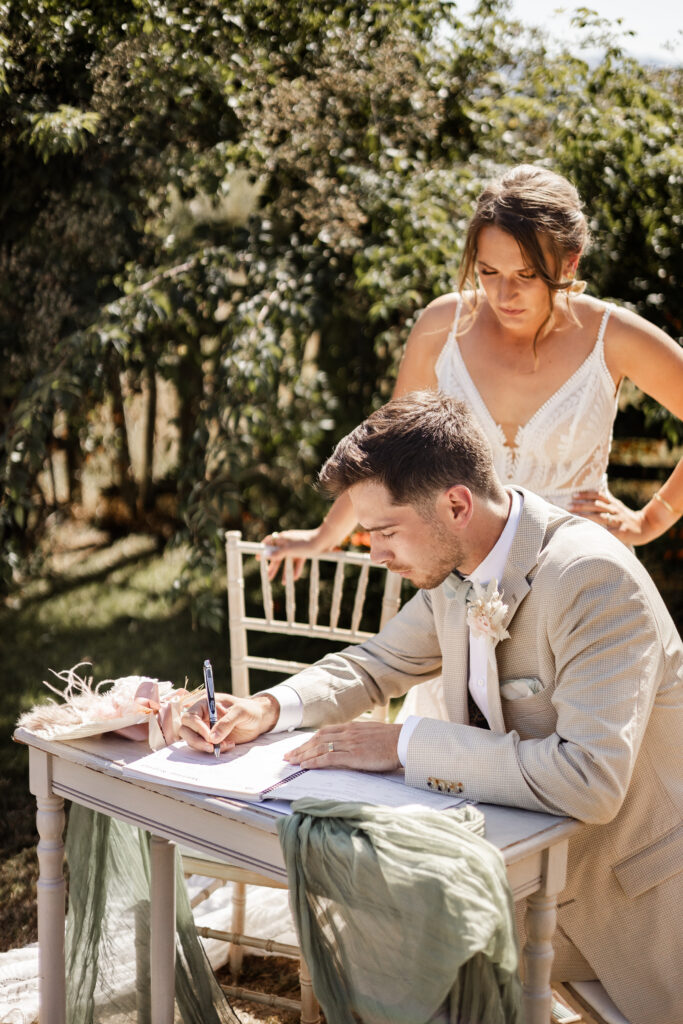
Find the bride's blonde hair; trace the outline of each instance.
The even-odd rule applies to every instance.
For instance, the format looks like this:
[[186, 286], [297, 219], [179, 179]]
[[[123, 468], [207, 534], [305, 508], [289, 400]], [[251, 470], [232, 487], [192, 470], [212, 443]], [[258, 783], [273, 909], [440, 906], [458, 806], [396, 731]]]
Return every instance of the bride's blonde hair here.
[[487, 184], [477, 200], [475, 211], [469, 223], [459, 278], [459, 292], [471, 291], [474, 297], [463, 326], [470, 324], [479, 302], [475, 272], [479, 234], [485, 226], [497, 226], [515, 239], [527, 264], [547, 286], [549, 298], [548, 315], [534, 337], [534, 347], [553, 314], [555, 297], [558, 292], [564, 292], [568, 298], [583, 291], [585, 283], [574, 278], [563, 279], [562, 270], [567, 258], [573, 255], [580, 256], [589, 243], [589, 232], [578, 191], [566, 178], [542, 167], [522, 163]]

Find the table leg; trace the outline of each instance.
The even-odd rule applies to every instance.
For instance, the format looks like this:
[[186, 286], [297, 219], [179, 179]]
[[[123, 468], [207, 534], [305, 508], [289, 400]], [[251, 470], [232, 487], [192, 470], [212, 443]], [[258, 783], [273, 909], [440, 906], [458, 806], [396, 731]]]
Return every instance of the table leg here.
[[550, 1020], [552, 996], [550, 981], [554, 955], [552, 940], [556, 925], [557, 895], [565, 886], [568, 845], [566, 840], [544, 851], [542, 878], [540, 889], [527, 897], [527, 910], [525, 919], [526, 943], [523, 950], [524, 978], [523, 988], [524, 1016], [526, 1024], [547, 1024]]
[[150, 943], [151, 995], [151, 1006], [152, 1024], [173, 1024], [175, 997], [175, 945], [176, 923], [175, 888], [175, 844], [152, 834], [150, 846], [151, 870], [151, 939]]
[[37, 885], [38, 940], [39, 948], [39, 991], [41, 1024], [65, 1024], [66, 1017], [65, 968], [65, 908], [64, 849], [63, 834], [65, 817], [63, 799], [48, 795], [38, 795], [36, 820], [39, 839], [37, 847], [39, 874]]
[[300, 1024], [320, 1024], [320, 1018], [319, 1005], [313, 991], [310, 973], [307, 964], [301, 956], [299, 966], [299, 974], [301, 994], [301, 1013]]
[[527, 898], [527, 911], [525, 920], [527, 941], [523, 951], [524, 963], [524, 989], [525, 1019], [528, 1024], [549, 1024], [551, 1009], [551, 997], [550, 978], [553, 956], [552, 938], [556, 922], [556, 896], [545, 896], [535, 893]]
[[[239, 882], [234, 882], [232, 886], [231, 902], [232, 906], [231, 931], [237, 935], [244, 936], [245, 926], [247, 890], [246, 884]], [[232, 983], [236, 984], [238, 982], [242, 967], [244, 952], [243, 946], [230, 942], [229, 949], [229, 961]]]

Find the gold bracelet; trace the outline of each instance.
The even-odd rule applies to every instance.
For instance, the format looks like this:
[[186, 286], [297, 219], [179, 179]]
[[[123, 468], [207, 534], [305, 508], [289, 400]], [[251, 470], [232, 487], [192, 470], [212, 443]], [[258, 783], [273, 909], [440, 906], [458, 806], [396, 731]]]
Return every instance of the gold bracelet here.
[[683, 512], [675, 508], [665, 499], [661, 495], [658, 491], [654, 493], [653, 498], [660, 502], [665, 508], [668, 511], [672, 514], [679, 516], [683, 515]]

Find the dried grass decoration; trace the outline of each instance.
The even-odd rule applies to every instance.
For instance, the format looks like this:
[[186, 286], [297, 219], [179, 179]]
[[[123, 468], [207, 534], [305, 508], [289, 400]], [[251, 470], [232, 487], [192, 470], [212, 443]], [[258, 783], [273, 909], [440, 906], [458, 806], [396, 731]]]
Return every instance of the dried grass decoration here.
[[82, 663], [69, 670], [60, 672], [50, 671], [63, 684], [61, 688], [43, 680], [44, 685], [60, 698], [61, 704], [51, 698], [20, 716], [16, 725], [49, 740], [69, 741], [113, 731], [130, 739], [147, 741], [152, 750], [160, 749], [178, 737], [180, 715], [185, 706], [197, 698], [185, 688], [174, 689], [173, 683], [135, 675], [112, 680], [105, 680], [94, 686], [92, 677], [82, 679], [77, 673], [86, 663]]

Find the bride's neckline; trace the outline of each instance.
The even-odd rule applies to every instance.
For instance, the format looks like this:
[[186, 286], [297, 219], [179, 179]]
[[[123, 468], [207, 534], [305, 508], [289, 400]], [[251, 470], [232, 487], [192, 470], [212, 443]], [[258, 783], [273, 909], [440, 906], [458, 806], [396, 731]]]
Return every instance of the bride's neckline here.
[[565, 381], [548, 396], [525, 422], [516, 425], [513, 440], [509, 438], [502, 426], [494, 417], [485, 402], [478, 387], [475, 383], [463, 356], [457, 336], [457, 325], [459, 320], [462, 299], [460, 299], [452, 331], [452, 341], [461, 370], [479, 406], [480, 415], [485, 417], [498, 434], [503, 444], [511, 450], [518, 448], [524, 433], [532, 429], [536, 422], [553, 402], [570, 390], [580, 376], [601, 351], [605, 328], [612, 306], [607, 304], [602, 315], [594, 344], [580, 364]]

